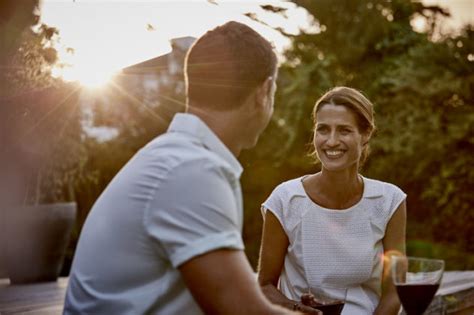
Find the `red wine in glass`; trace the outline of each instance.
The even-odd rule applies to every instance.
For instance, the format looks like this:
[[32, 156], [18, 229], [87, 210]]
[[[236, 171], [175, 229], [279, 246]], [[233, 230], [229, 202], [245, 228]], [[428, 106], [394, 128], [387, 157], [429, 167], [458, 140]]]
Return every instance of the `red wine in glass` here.
[[347, 288], [332, 288], [319, 286], [317, 287], [312, 287], [308, 289], [308, 293], [304, 294], [301, 298], [301, 301], [303, 304], [322, 311], [324, 315], [340, 315], [344, 307], [347, 294]]
[[391, 264], [391, 273], [393, 282], [397, 290], [398, 296], [407, 315], [421, 315], [426, 311], [439, 287], [444, 270], [444, 261], [442, 260], [400, 256], [390, 256]]
[[436, 292], [440, 284], [403, 284], [401, 285], [396, 285], [397, 292], [400, 300], [402, 304], [403, 308], [408, 315], [419, 315], [423, 314], [428, 307]]
[[312, 307], [314, 308], [322, 311], [324, 315], [340, 315], [344, 307], [344, 305], [345, 303], [341, 301], [337, 301], [332, 303], [323, 305], [316, 305]]

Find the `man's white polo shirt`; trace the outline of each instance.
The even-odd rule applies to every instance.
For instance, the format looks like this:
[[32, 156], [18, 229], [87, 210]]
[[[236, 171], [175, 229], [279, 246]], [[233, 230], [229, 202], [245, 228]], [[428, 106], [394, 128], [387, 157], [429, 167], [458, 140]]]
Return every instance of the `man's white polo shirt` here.
[[236, 158], [211, 130], [196, 116], [189, 114], [176, 114], [166, 134], [156, 138], [138, 152], [116, 176], [95, 203], [83, 227], [72, 266], [66, 298], [64, 314], [201, 314], [202, 312], [183, 283], [177, 267], [195, 256], [221, 248], [230, 248], [240, 250], [244, 248], [241, 236], [243, 220], [242, 198], [239, 180], [242, 168]]

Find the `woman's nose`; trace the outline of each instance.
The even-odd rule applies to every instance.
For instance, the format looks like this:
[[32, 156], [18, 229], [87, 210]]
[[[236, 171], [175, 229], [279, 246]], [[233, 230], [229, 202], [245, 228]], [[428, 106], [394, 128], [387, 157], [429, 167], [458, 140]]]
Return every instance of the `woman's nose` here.
[[334, 146], [338, 144], [339, 140], [339, 138], [336, 132], [331, 132], [328, 136], [328, 138], [326, 144], [329, 146]]

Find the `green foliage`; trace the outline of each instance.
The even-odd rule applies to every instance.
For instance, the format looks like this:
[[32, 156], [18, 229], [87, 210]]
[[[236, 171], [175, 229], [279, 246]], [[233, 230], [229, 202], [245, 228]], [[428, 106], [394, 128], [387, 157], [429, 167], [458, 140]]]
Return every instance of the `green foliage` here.
[[435, 243], [428, 241], [417, 239], [412, 239], [407, 242], [407, 254], [411, 256], [431, 258], [438, 258], [442, 257], [446, 263], [445, 270], [474, 270], [474, 254], [470, 253], [466, 253], [464, 249], [451, 242], [449, 243]]
[[41, 24], [36, 31], [29, 30], [23, 33], [22, 40], [18, 49], [12, 57], [10, 68], [15, 70], [6, 72], [5, 74], [10, 86], [9, 92], [15, 95], [23, 92], [29, 89], [36, 89], [48, 87], [54, 84], [51, 74], [51, 67], [57, 62], [57, 51], [52, 47], [57, 39], [58, 34], [58, 30], [45, 24]]
[[[429, 217], [429, 224], [435, 227], [432, 237], [438, 240], [461, 244], [466, 251], [474, 251], [472, 234], [474, 218], [472, 209], [474, 201], [468, 187], [474, 187], [473, 168], [468, 166], [473, 164], [472, 150], [474, 123], [473, 84], [474, 64], [468, 60], [468, 52], [474, 50], [462, 50], [452, 43], [472, 42], [472, 30], [468, 29], [459, 37], [435, 43], [423, 39], [410, 47], [405, 54], [397, 57], [396, 65], [390, 60], [386, 71], [380, 73], [380, 83], [374, 87], [374, 97], [378, 105], [378, 118], [379, 126], [384, 126], [375, 140], [373, 147], [377, 149], [372, 160], [378, 159], [369, 170], [378, 176], [389, 178], [408, 188], [407, 192], [415, 196], [409, 199], [412, 203], [410, 210], [418, 219]], [[391, 174], [387, 174], [387, 164], [400, 166]]]
[[21, 35], [27, 28], [37, 24], [39, 16], [35, 12], [37, 11], [39, 4], [39, 0], [25, 0], [21, 1], [9, 0], [0, 1], [0, 25], [1, 29], [0, 36], [0, 41], [2, 44], [0, 51], [0, 62], [5, 66], [15, 53], [16, 50], [21, 43]]

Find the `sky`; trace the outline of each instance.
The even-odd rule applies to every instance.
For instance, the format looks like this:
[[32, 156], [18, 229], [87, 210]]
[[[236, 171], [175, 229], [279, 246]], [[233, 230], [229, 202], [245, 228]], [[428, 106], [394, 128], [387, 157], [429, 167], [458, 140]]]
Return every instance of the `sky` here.
[[[273, 43], [279, 53], [289, 44], [289, 40], [273, 29], [251, 20], [243, 14], [251, 11], [257, 13], [259, 18], [270, 25], [284, 27], [288, 33], [297, 33], [298, 29], [306, 27], [308, 19], [306, 12], [290, 3], [279, 0], [217, 0], [213, 1], [199, 0], [129, 0], [125, 1], [111, 0], [43, 0], [41, 6], [41, 21], [51, 26], [58, 27], [60, 34], [60, 41], [57, 46], [61, 62], [70, 65], [62, 69], [56, 69], [55, 74], [67, 80], [77, 80], [85, 85], [94, 86], [104, 83], [116, 72], [125, 67], [170, 52], [169, 39], [185, 36], [198, 37], [207, 31], [230, 20], [235, 20], [248, 24]], [[453, 17], [447, 20], [445, 27], [455, 29], [467, 22], [474, 23], [474, 0], [422, 0], [426, 4], [438, 4], [449, 9]], [[269, 3], [288, 8], [288, 20], [275, 14], [268, 14], [258, 6], [265, 3]], [[65, 52], [68, 47], [75, 49], [73, 54]]]

